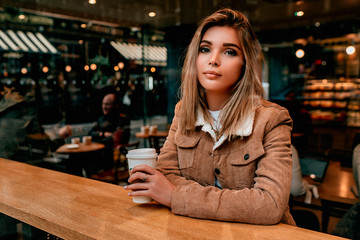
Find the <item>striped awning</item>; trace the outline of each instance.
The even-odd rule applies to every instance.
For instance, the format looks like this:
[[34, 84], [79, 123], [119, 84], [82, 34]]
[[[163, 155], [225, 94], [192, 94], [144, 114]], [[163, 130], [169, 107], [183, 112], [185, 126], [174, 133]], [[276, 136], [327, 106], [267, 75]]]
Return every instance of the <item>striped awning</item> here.
[[167, 51], [166, 47], [158, 46], [145, 45], [144, 50], [144, 58], [146, 59], [143, 59], [143, 45], [139, 44], [126, 43], [111, 41], [111, 45], [124, 57], [129, 60], [134, 60], [139, 64], [143, 65], [143, 60], [145, 60], [146, 65], [161, 66], [166, 66], [167, 64]]
[[40, 33], [27, 32], [25, 33], [22, 31], [4, 30], [0, 30], [0, 51], [11, 51], [42, 53], [49, 53], [56, 54], [57, 52], [56, 48]]

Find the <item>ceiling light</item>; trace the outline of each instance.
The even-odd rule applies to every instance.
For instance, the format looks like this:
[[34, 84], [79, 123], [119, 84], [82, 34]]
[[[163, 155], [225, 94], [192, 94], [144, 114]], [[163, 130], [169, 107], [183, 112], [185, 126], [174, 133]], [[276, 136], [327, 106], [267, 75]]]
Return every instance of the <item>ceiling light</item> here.
[[87, 25], [84, 23], [83, 23], [79, 26], [82, 28], [86, 28]]
[[153, 12], [149, 12], [148, 16], [149, 14], [149, 17], [155, 17], [156, 15], [156, 13], [152, 11]]
[[304, 12], [302, 11], [296, 11], [294, 14], [295, 16], [300, 17], [304, 15]]
[[97, 65], [93, 63], [93, 64], [90, 65], [90, 69], [92, 70], [96, 70], [97, 66]]
[[88, 0], [89, 4], [96, 4], [96, 0], [89, 0], [89, 2]]
[[300, 49], [298, 49], [295, 54], [297, 58], [301, 58], [304, 57], [305, 53], [304, 50]]
[[25, 15], [23, 14], [21, 14], [17, 17], [22, 20], [25, 19]]
[[124, 63], [123, 62], [119, 62], [118, 65], [118, 66], [121, 71], [124, 67]]
[[315, 27], [319, 27], [320, 26], [320, 22], [315, 22]]
[[355, 47], [351, 45], [346, 48], [346, 53], [349, 55], [353, 55], [356, 51]]
[[65, 68], [66, 73], [67, 72], [70, 72], [72, 69], [73, 68], [69, 65], [68, 64]]
[[46, 73], [49, 71], [49, 68], [46, 66], [45, 65], [42, 69], [43, 72]]

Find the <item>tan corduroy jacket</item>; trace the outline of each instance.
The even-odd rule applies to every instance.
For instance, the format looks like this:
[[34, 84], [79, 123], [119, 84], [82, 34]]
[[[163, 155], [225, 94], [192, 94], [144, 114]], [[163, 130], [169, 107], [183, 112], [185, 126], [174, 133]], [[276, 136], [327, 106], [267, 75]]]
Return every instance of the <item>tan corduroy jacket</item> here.
[[[258, 224], [274, 224], [280, 222], [296, 225], [289, 211], [288, 203], [290, 191], [292, 169], [291, 148], [290, 150], [292, 121], [286, 109], [268, 101], [262, 100], [253, 115], [249, 116], [248, 121], [237, 132], [238, 137], [233, 140], [229, 141], [222, 137], [216, 142], [214, 138], [215, 134], [209, 123], [204, 121], [202, 114], [198, 114], [196, 129], [185, 135], [178, 131], [178, 121], [180, 117], [176, 106], [175, 115], [167, 139], [157, 161], [157, 169], [165, 175], [176, 187], [171, 198], [171, 209], [173, 213], [191, 217]], [[222, 188], [214, 187], [216, 176]]]

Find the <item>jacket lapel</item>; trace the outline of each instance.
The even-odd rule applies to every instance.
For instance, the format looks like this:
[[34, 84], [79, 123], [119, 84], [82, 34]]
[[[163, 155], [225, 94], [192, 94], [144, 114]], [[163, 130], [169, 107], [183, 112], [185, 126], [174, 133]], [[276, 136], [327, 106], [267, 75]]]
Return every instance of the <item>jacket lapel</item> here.
[[[202, 110], [198, 110], [197, 115], [197, 120], [195, 124], [196, 127], [201, 126], [202, 126], [201, 130], [210, 134], [211, 138], [212, 137], [214, 141], [213, 151], [214, 150], [223, 144], [226, 139], [226, 137], [222, 135], [219, 139], [220, 140], [216, 140], [216, 134], [212, 127], [210, 123], [204, 120], [204, 117], [201, 111]], [[248, 117], [245, 122], [245, 123], [240, 126], [239, 127], [236, 132], [236, 135], [242, 137], [251, 135], [253, 128], [254, 120], [255, 116], [255, 112], [252, 112]]]

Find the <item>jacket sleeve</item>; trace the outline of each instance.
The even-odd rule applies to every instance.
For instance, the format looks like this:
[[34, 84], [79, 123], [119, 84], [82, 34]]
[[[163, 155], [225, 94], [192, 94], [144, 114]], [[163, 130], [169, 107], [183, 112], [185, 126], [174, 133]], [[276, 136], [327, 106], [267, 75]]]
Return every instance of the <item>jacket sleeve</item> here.
[[291, 157], [290, 141], [292, 122], [291, 118], [286, 110], [280, 110], [269, 119], [264, 128], [264, 136], [262, 140], [265, 151], [265, 154], [258, 160], [257, 167], [254, 178], [254, 186], [250, 188], [245, 188], [240, 190], [224, 189], [219, 189], [213, 186], [204, 186], [192, 180], [187, 180], [181, 176], [177, 155], [177, 147], [174, 141], [175, 133], [177, 130], [177, 116], [176, 113], [171, 127], [168, 138], [159, 157], [157, 165], [157, 169], [163, 173], [176, 187], [173, 193], [171, 201], [171, 211], [176, 214], [198, 218], [251, 223], [256, 224], [277, 224], [284, 216], [285, 211], [288, 210], [288, 201], [290, 192], [292, 164]]

